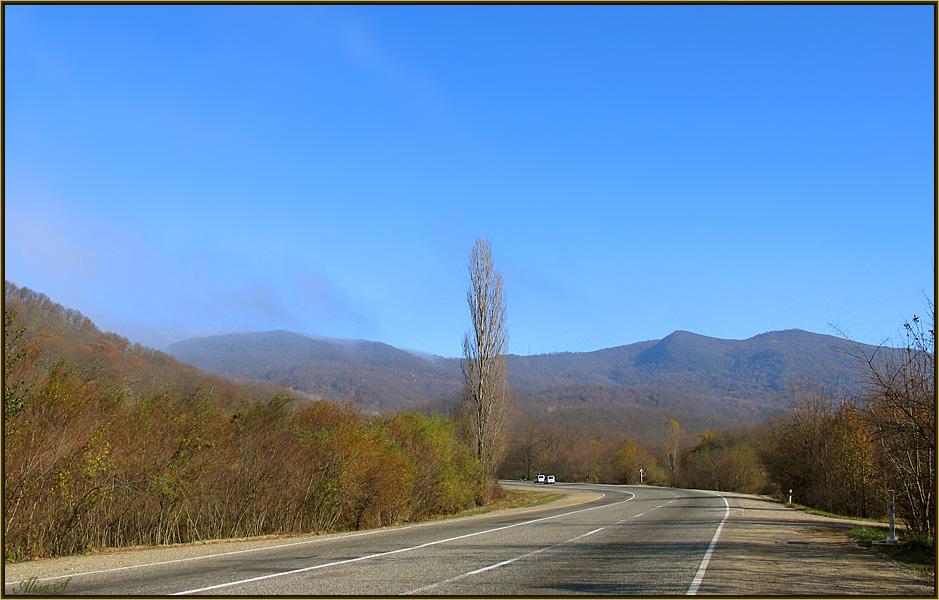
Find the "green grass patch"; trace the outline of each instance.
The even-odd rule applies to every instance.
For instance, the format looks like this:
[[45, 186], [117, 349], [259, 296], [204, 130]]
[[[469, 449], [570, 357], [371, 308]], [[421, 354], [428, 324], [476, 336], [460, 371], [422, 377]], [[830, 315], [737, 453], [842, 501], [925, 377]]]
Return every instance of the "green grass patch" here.
[[530, 491], [507, 490], [507, 495], [506, 499], [507, 505], [503, 508], [524, 508], [542, 505], [549, 503], [564, 497], [564, 495], [550, 492]]
[[860, 526], [852, 529], [848, 534], [851, 539], [866, 547], [870, 547], [874, 541], [886, 540], [888, 533], [888, 528], [884, 527], [864, 526]]
[[861, 526], [851, 529], [848, 533], [849, 538], [864, 547], [871, 548], [889, 556], [899, 562], [912, 566], [923, 575], [934, 576], [936, 563], [935, 542], [933, 538], [925, 539], [897, 533], [898, 545], [879, 545], [873, 543], [885, 540], [888, 535], [888, 528], [876, 526]]
[[505, 490], [505, 497], [494, 499], [489, 502], [485, 506], [477, 507], [459, 512], [456, 516], [460, 517], [488, 513], [496, 510], [525, 508], [537, 506], [549, 503], [562, 498], [562, 494], [546, 492], [521, 490]]
[[885, 519], [866, 518], [836, 514], [805, 506], [793, 503], [792, 504], [784, 503], [788, 507], [809, 514], [828, 518], [841, 519], [846, 519], [862, 521], [866, 521], [872, 523], [885, 523]]

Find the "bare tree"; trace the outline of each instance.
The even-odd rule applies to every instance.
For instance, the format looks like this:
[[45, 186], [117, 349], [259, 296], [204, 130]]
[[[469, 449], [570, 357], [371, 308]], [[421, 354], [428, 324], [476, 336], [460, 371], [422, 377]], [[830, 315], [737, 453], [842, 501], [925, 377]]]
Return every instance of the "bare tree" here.
[[494, 473], [505, 450], [505, 432], [507, 385], [506, 376], [506, 355], [508, 343], [506, 327], [506, 306], [503, 294], [501, 273], [494, 269], [490, 240], [477, 239], [471, 254], [469, 267], [470, 285], [467, 295], [473, 329], [464, 336], [462, 370], [463, 396], [461, 410], [477, 455], [487, 473]]
[[835, 455], [835, 411], [838, 397], [832, 383], [826, 380], [806, 377], [800, 379], [787, 389], [788, 407], [771, 428], [768, 442], [769, 450], [765, 459], [774, 479], [784, 491], [792, 489], [798, 503], [828, 511], [836, 511], [835, 501], [840, 494], [832, 480], [837, 461]]
[[928, 536], [935, 535], [936, 499], [936, 416], [934, 303], [927, 298], [927, 323], [917, 317], [904, 325], [900, 348], [879, 347], [869, 354], [857, 343], [849, 352], [863, 364], [867, 377], [866, 397], [869, 421], [886, 458], [889, 484], [898, 491], [897, 510], [913, 531]]

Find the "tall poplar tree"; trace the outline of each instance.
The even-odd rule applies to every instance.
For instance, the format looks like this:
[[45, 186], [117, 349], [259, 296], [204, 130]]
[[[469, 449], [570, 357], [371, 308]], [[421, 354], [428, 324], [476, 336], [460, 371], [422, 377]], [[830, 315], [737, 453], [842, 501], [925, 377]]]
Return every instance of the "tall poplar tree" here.
[[464, 357], [461, 364], [463, 389], [461, 412], [476, 453], [487, 473], [494, 474], [505, 451], [507, 384], [506, 355], [508, 344], [506, 325], [506, 305], [503, 293], [501, 272], [495, 270], [492, 257], [491, 242], [487, 239], [477, 239], [471, 254], [469, 266], [470, 284], [467, 297], [473, 328], [464, 336], [463, 345]]

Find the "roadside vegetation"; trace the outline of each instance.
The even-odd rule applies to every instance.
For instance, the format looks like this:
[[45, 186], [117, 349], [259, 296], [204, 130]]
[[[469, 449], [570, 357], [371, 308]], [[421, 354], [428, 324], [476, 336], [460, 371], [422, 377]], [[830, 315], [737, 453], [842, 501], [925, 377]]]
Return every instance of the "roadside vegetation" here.
[[498, 490], [450, 419], [407, 412], [367, 417], [346, 404], [294, 399], [286, 389], [242, 386], [203, 374], [162, 353], [132, 344], [117, 335], [103, 333], [77, 311], [65, 309], [45, 296], [7, 283], [4, 322], [4, 548], [6, 561], [70, 554], [100, 548], [182, 543], [208, 539], [357, 529], [422, 520], [485, 504]]
[[876, 526], [863, 526], [856, 527], [849, 531], [848, 536], [858, 544], [864, 547], [873, 549], [887, 555], [897, 561], [913, 567], [918, 572], [925, 575], [934, 576], [936, 563], [935, 545], [934, 540], [930, 538], [898, 536], [900, 543], [896, 545], [877, 544], [888, 537], [888, 528]]

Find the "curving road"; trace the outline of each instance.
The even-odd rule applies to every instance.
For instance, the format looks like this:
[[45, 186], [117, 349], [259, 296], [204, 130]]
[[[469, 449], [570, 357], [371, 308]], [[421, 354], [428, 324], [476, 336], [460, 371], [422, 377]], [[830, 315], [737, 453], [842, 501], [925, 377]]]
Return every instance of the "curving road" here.
[[[71, 575], [66, 593], [101, 595], [239, 594], [260, 595], [440, 595], [683, 594], [698, 588], [709, 547], [729, 510], [724, 499], [712, 493], [642, 487], [556, 484], [555, 489], [588, 491], [580, 503], [379, 530], [311, 539], [258, 549], [108, 569]], [[54, 585], [63, 578], [49, 578], [37, 583]]]
[[[69, 595], [355, 595], [501, 596], [731, 594], [935, 594], [935, 584], [909, 576], [887, 560], [850, 544], [844, 536], [848, 524], [827, 522], [758, 498], [712, 492], [636, 486], [610, 486], [560, 483], [548, 489], [574, 493], [568, 500], [539, 508], [345, 534], [166, 548], [16, 564], [5, 568], [5, 590], [8, 595], [23, 590], [60, 590]], [[506, 485], [546, 489], [535, 484], [502, 483]]]

